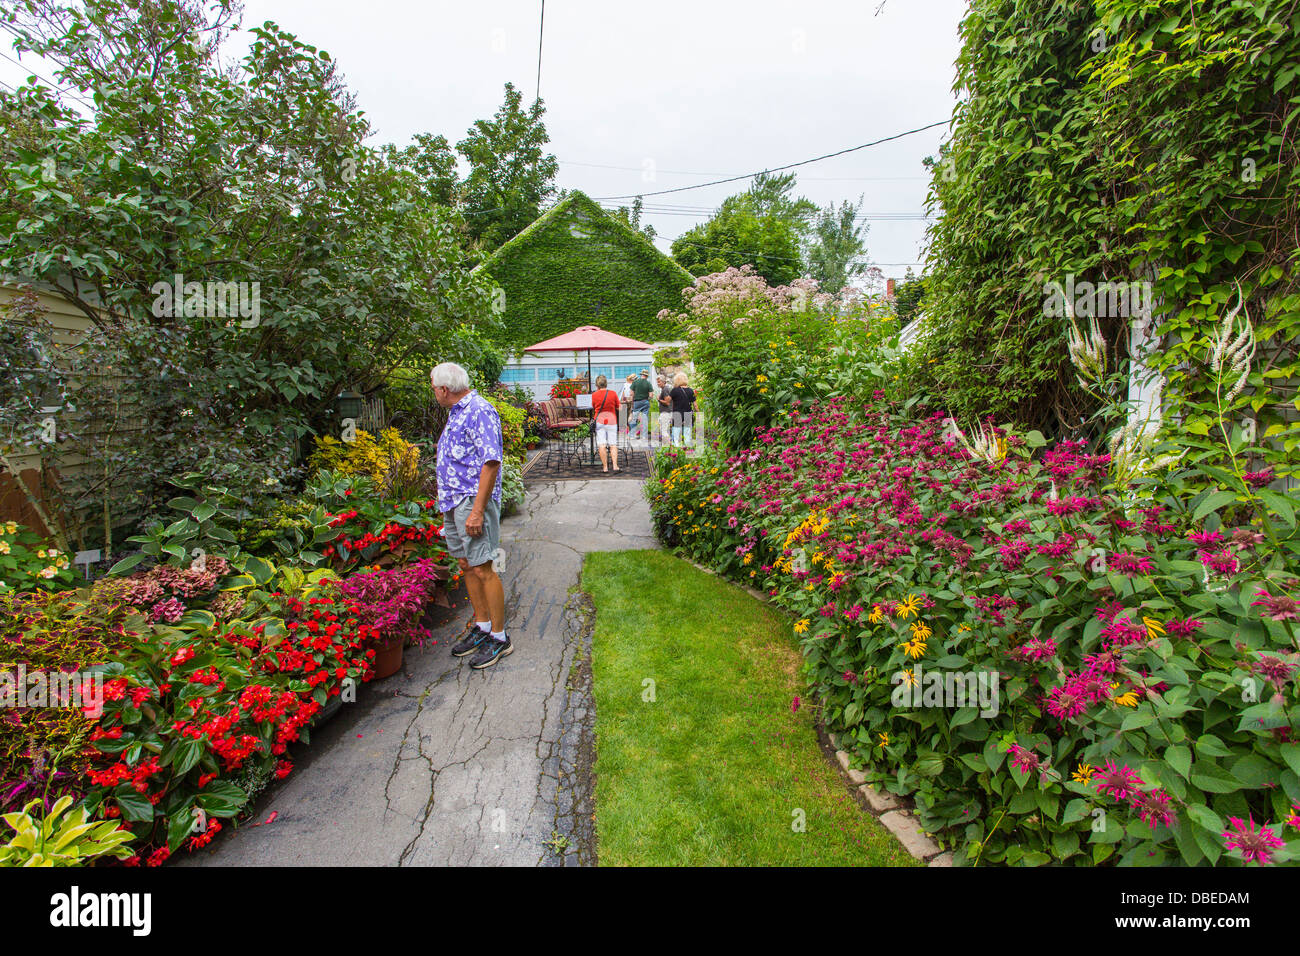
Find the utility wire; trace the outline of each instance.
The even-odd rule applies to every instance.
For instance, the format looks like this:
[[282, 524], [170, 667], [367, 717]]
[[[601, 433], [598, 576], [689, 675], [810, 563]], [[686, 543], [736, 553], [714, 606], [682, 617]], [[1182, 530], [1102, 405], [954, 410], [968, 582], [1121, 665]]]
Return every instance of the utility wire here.
[[[932, 177], [924, 176], [870, 177], [831, 177], [803, 176], [800, 181], [856, 181], [869, 182], [908, 181], [927, 181]], [[645, 167], [587, 163], [575, 161], [559, 160], [559, 165], [575, 166], [625, 171], [646, 172]], [[668, 169], [655, 169], [654, 174], [704, 176], [721, 176], [725, 174], [710, 172], [674, 170]]]
[[592, 197], [599, 202], [674, 193], [748, 179], [761, 175], [795, 168], [853, 152], [918, 133], [936, 127], [950, 124], [952, 120], [944, 120], [877, 140], [794, 163], [762, 170], [754, 173], [731, 177], [694, 185], [656, 191], [614, 196]]
[[24, 70], [28, 75], [33, 76], [41, 80], [49, 86], [56, 92], [66, 96], [93, 110], [95, 105], [87, 101], [79, 95], [63, 89], [57, 84], [42, 75], [31, 70], [19, 61], [0, 51], [0, 56]]
[[[753, 257], [775, 261], [802, 263], [802, 259], [795, 257], [787, 257], [767, 254], [751, 250], [738, 250], [727, 247], [715, 247], [678, 236], [678, 240], [671, 240], [675, 243], [680, 240], [696, 248], [720, 252], [734, 252]], [[869, 260], [865, 263], [868, 267], [875, 266], [899, 266], [922, 265], [924, 261], [885, 263], [874, 262]]]
[[537, 74], [536, 95], [535, 99], [540, 101], [540, 81], [542, 61], [542, 52], [544, 33], [544, 14], [545, 0], [541, 0], [541, 13], [539, 25], [539, 45]]

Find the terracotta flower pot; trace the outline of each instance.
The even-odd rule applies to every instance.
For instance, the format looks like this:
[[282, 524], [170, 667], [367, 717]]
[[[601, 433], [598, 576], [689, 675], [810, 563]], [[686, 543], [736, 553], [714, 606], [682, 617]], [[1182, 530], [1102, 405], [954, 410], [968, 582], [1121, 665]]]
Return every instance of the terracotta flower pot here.
[[394, 674], [401, 669], [403, 656], [404, 639], [400, 637], [390, 637], [386, 642], [375, 646], [374, 671], [373, 679], [384, 679]]

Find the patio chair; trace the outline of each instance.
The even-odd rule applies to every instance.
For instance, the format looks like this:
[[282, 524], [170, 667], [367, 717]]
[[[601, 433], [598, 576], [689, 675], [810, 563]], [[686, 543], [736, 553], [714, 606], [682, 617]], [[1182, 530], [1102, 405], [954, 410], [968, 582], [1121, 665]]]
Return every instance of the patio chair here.
[[563, 431], [548, 445], [546, 467], [553, 467], [557, 459], [562, 464], [580, 464], [588, 450], [589, 436], [584, 429], [574, 427]]

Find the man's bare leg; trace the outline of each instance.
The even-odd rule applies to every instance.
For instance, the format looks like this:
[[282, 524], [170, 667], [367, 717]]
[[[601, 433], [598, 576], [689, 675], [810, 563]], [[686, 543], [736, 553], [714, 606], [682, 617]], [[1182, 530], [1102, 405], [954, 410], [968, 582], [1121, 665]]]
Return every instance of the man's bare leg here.
[[[483, 618], [491, 621], [492, 632], [498, 634], [504, 631], [505, 611], [505, 598], [503, 586], [499, 576], [489, 562], [471, 568], [469, 576], [478, 592], [488, 616]], [[476, 614], [480, 606], [476, 603]]]
[[475, 574], [476, 568], [470, 568], [466, 559], [462, 558], [458, 560], [474, 612], [476, 622], [489, 620], [490, 604], [484, 592], [480, 577]]

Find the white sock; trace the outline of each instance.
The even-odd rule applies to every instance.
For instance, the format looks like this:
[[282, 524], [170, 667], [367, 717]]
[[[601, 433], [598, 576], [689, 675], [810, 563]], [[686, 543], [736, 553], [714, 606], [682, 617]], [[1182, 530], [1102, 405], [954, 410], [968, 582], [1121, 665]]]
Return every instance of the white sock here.
[[476, 626], [485, 633], [491, 633], [491, 628], [490, 621], [480, 621], [476, 622]]
[[499, 632], [491, 632], [490, 636], [495, 640], [504, 643], [506, 640], [506, 633], [504, 629]]

